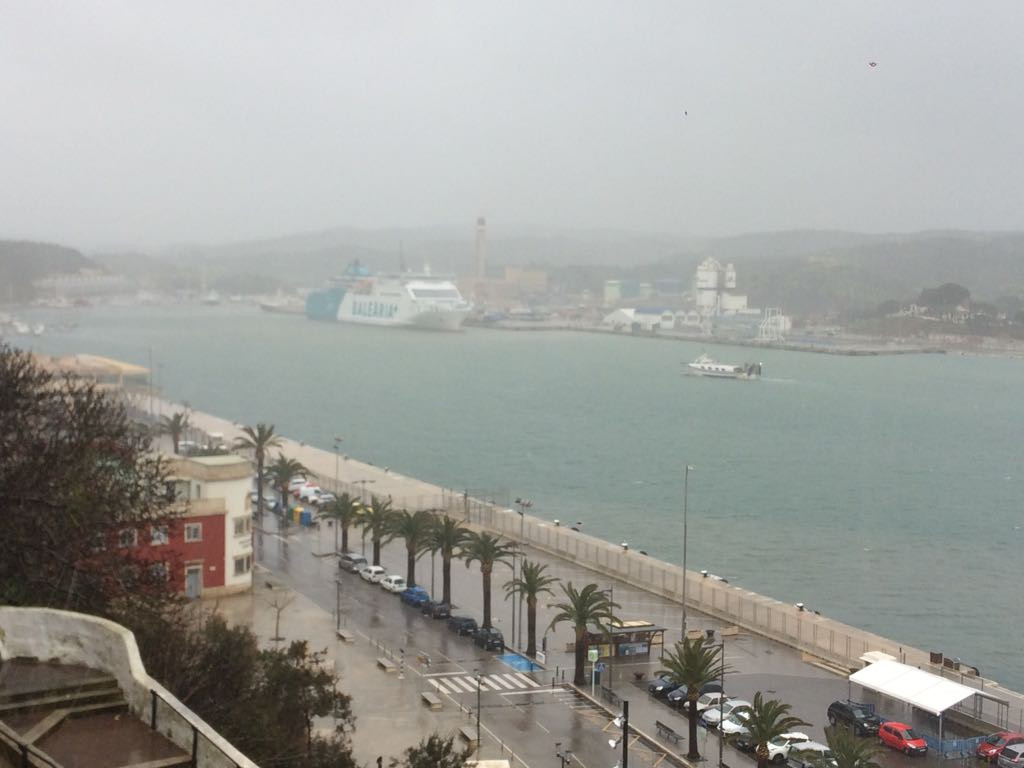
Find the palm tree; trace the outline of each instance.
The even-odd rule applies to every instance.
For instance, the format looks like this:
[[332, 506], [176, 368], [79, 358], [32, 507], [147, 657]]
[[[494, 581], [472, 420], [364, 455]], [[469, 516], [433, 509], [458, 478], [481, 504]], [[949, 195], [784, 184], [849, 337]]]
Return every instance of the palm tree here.
[[544, 564], [532, 562], [524, 559], [519, 576], [509, 581], [504, 585], [506, 590], [506, 598], [521, 594], [526, 597], [527, 609], [527, 624], [528, 644], [526, 652], [528, 656], [532, 657], [536, 656], [536, 618], [537, 598], [540, 593], [553, 593], [548, 586], [560, 580], [556, 577], [549, 576], [544, 573], [548, 566]]
[[836, 768], [881, 768], [874, 758], [878, 756], [879, 750], [871, 742], [856, 738], [852, 732], [842, 727], [832, 727], [825, 730], [827, 743], [831, 751]]
[[558, 623], [569, 622], [573, 624], [575, 631], [575, 662], [574, 685], [583, 685], [585, 670], [584, 660], [587, 647], [587, 630], [590, 625], [595, 625], [602, 633], [609, 630], [604, 624], [618, 621], [613, 612], [620, 605], [611, 600], [606, 593], [595, 584], [589, 584], [579, 591], [570, 583], [560, 585], [568, 601], [553, 605], [559, 611], [548, 626], [553, 629]]
[[394, 511], [388, 522], [388, 532], [393, 537], [402, 538], [405, 542], [407, 553], [407, 573], [406, 580], [408, 588], [415, 586], [415, 564], [417, 559], [428, 547], [429, 536], [434, 524], [434, 517], [429, 511], [421, 510], [411, 513], [405, 509]]
[[454, 737], [443, 737], [435, 733], [420, 742], [417, 747], [410, 747], [405, 750], [403, 759], [391, 758], [390, 768], [462, 768], [467, 765], [467, 761], [473, 750], [468, 747], [460, 752], [454, 743]]
[[[350, 526], [357, 523], [362, 509], [362, 505], [357, 497], [351, 496], [347, 493], [342, 493], [339, 497], [322, 507], [318, 513], [318, 518], [332, 520], [335, 525], [335, 552], [348, 552], [348, 535]], [[341, 550], [338, 549], [338, 529], [341, 529]]]
[[765, 699], [759, 690], [755, 693], [749, 717], [745, 724], [749, 732], [748, 740], [756, 746], [756, 756], [758, 768], [767, 768], [768, 760], [768, 742], [784, 733], [788, 732], [797, 727], [810, 725], [809, 723], [789, 714], [791, 707], [775, 699]]
[[689, 750], [687, 757], [692, 760], [700, 760], [697, 739], [697, 702], [703, 686], [719, 679], [727, 669], [723, 662], [719, 646], [705, 644], [706, 638], [702, 637], [696, 640], [685, 639], [680, 643], [676, 643], [675, 648], [662, 660], [666, 668], [656, 673], [670, 679], [674, 683], [686, 686], [687, 698], [689, 705]]
[[187, 412], [177, 412], [169, 416], [162, 416], [157, 429], [158, 434], [165, 434], [170, 436], [172, 440], [174, 453], [178, 455], [180, 441], [189, 426], [189, 417]]
[[373, 547], [373, 565], [380, 565], [380, 553], [382, 544], [391, 540], [390, 527], [390, 519], [395, 513], [391, 506], [391, 501], [382, 499], [372, 495], [370, 507], [363, 506], [359, 516], [358, 523], [363, 530], [363, 537], [368, 531], [371, 535]]
[[284, 519], [288, 520], [288, 489], [290, 480], [294, 477], [305, 475], [308, 471], [306, 467], [297, 460], [287, 458], [280, 452], [277, 457], [268, 468], [268, 472], [274, 487], [278, 490]]
[[439, 519], [435, 518], [434, 525], [428, 540], [428, 548], [441, 553], [442, 559], [442, 573], [443, 593], [442, 602], [451, 605], [451, 563], [453, 558], [465, 542], [470, 533], [469, 529], [456, 520], [447, 516]]
[[257, 478], [257, 504], [258, 514], [261, 518], [264, 510], [263, 497], [265, 482], [265, 462], [268, 449], [281, 447], [281, 438], [274, 434], [274, 425], [267, 425], [263, 423], [258, 423], [255, 428], [248, 426], [243, 427], [243, 435], [235, 439], [235, 449], [252, 450], [254, 454]]
[[461, 552], [466, 564], [467, 568], [474, 562], [479, 562], [483, 588], [483, 617], [482, 628], [491, 628], [491, 577], [495, 563], [507, 564], [514, 551], [514, 545], [510, 542], [503, 542], [500, 537], [486, 532], [470, 532], [462, 547]]

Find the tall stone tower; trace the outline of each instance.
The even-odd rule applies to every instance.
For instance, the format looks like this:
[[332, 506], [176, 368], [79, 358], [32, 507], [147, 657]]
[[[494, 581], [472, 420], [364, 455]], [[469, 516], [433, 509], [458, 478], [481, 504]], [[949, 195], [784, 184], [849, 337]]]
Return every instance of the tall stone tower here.
[[479, 281], [485, 278], [486, 266], [486, 220], [483, 216], [477, 218], [476, 235], [476, 249], [475, 253], [476, 259], [476, 277]]

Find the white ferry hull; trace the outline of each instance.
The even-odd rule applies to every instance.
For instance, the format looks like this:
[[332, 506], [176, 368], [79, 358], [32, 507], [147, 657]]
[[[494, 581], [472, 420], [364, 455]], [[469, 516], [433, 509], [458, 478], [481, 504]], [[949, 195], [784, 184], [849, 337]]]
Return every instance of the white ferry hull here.
[[[341, 322], [386, 327], [400, 327], [442, 331], [459, 331], [472, 308], [459, 294], [453, 283], [434, 281], [430, 282], [384, 279], [362, 288], [346, 291], [338, 307], [337, 320]], [[441, 292], [447, 295], [416, 298], [416, 290], [422, 293]]]

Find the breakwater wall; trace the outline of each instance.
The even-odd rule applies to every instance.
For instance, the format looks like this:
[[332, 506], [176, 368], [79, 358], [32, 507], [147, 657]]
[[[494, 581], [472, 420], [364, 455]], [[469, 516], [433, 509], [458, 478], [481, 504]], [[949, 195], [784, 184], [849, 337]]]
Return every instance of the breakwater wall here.
[[[395, 508], [413, 510], [422, 509], [448, 515], [526, 545], [681, 604], [683, 597], [684, 570], [679, 566], [527, 514], [523, 515], [494, 501], [434, 485], [302, 443], [284, 439], [283, 453], [302, 462], [317, 478], [321, 486], [336, 493], [347, 493], [368, 503], [372, 495], [389, 498]], [[881, 651], [903, 662], [981, 691], [986, 697], [973, 697], [955, 708], [968, 716], [1000, 728], [1024, 727], [1024, 696], [947, 659], [934, 657], [932, 653], [856, 628], [839, 621], [690, 570], [686, 575], [686, 607], [814, 656], [839, 670], [847, 672], [865, 667], [862, 654]], [[219, 431], [230, 441], [241, 432], [240, 425], [193, 410], [192, 425], [208, 432]], [[165, 413], [182, 407], [164, 403]]]

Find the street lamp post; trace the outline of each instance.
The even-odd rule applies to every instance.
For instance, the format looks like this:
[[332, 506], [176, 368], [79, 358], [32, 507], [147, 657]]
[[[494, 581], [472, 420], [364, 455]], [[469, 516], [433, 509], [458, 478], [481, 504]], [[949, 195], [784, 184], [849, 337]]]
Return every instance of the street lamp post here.
[[340, 598], [341, 582], [340, 577], [335, 579], [336, 591], [336, 631], [340, 630], [341, 602]]
[[561, 768], [565, 768], [566, 765], [571, 763], [573, 756], [573, 751], [567, 748], [563, 749], [562, 746], [562, 742], [556, 742], [555, 746], [556, 750], [555, 756], [560, 759]]
[[622, 729], [622, 733], [618, 739], [610, 739], [608, 743], [610, 747], [614, 749], [621, 743], [622, 749], [622, 757], [615, 768], [628, 768], [629, 722], [629, 704], [628, 700], [622, 700], [622, 713], [611, 722]]
[[693, 466], [686, 464], [684, 474], [683, 524], [683, 558], [682, 563], [683, 571], [682, 602], [681, 641], [685, 641], [687, 629], [687, 555], [687, 510], [688, 488], [688, 476], [690, 471], [694, 469]]
[[480, 718], [481, 714], [481, 675], [478, 670], [475, 675], [477, 686], [477, 701], [476, 734], [476, 743], [477, 757], [479, 758], [482, 752], [481, 733], [481, 722]]
[[[343, 438], [335, 435], [334, 440], [335, 466], [333, 493], [339, 494], [339, 454], [340, 448]], [[334, 529], [335, 527], [335, 553], [338, 554], [339, 544], [339, 530], [340, 526], [335, 519]]]
[[[718, 761], [718, 768], [724, 768], [723, 761], [723, 755], [724, 735], [721, 731], [721, 725], [723, 721], [724, 709], [724, 695], [720, 695], [719, 700], [719, 716]], [[725, 661], [725, 641], [723, 636], [720, 646], [721, 659], [720, 678], [720, 687], [724, 693]]]
[[[514, 502], [519, 506], [518, 513], [520, 517], [520, 545], [521, 547], [524, 539], [525, 525], [525, 509], [533, 507], [533, 501], [525, 498], [517, 497]], [[522, 626], [523, 600], [521, 590], [517, 590], [518, 596], [519, 630], [518, 636], [516, 636], [515, 625], [515, 603], [513, 603], [513, 635], [516, 639], [517, 647], [522, 651]], [[513, 579], [515, 579], [516, 554], [514, 552], [513, 557]]]

